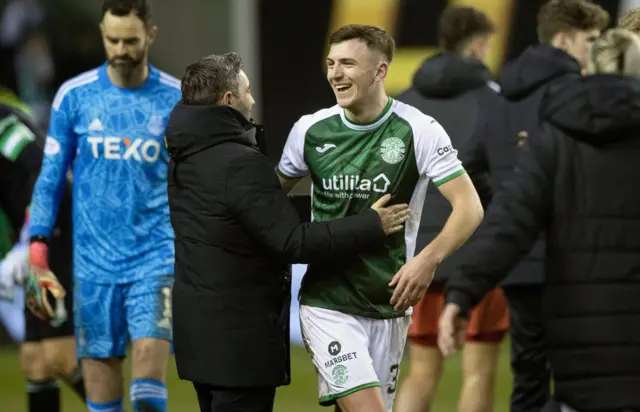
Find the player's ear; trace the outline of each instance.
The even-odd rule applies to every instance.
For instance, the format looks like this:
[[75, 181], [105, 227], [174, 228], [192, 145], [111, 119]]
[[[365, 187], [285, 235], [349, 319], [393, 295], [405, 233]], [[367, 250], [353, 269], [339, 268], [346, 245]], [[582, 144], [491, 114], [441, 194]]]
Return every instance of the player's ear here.
[[104, 23], [101, 22], [99, 25], [100, 31], [102, 36], [104, 36]]
[[155, 41], [157, 34], [158, 29], [157, 26], [153, 25], [154, 26], [150, 26], [147, 30], [147, 34], [149, 42], [149, 43], [153, 43]]
[[571, 40], [571, 35], [567, 32], [559, 32], [554, 35], [554, 36], [551, 41], [551, 45], [556, 48], [566, 51], [567, 51], [569, 44]]
[[389, 65], [387, 62], [383, 61], [378, 64], [378, 65], [376, 73], [376, 80], [383, 80], [386, 76], [388, 72]]

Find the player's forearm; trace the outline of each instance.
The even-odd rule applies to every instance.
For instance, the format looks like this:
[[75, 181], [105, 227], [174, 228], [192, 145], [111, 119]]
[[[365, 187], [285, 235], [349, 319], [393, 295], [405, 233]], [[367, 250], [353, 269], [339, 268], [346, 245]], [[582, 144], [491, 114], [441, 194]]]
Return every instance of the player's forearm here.
[[453, 205], [453, 209], [445, 225], [439, 235], [420, 252], [419, 257], [435, 264], [439, 264], [464, 244], [474, 232], [480, 224], [484, 216], [484, 212], [481, 204], [477, 196], [465, 196], [465, 199], [461, 199]]
[[53, 228], [62, 196], [64, 192], [65, 174], [51, 168], [46, 168], [43, 164], [43, 168], [37, 181], [34, 188], [30, 209], [30, 224], [29, 237], [40, 236], [49, 237]]

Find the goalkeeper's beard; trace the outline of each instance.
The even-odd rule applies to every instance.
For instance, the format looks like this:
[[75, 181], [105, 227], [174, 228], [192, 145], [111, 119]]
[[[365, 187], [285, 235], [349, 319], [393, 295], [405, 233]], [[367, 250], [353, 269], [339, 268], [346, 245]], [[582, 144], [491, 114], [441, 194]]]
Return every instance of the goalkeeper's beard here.
[[113, 58], [109, 60], [109, 64], [112, 68], [123, 80], [127, 80], [131, 78], [134, 73], [141, 67], [145, 59], [144, 56], [137, 59], [127, 56], [119, 57]]

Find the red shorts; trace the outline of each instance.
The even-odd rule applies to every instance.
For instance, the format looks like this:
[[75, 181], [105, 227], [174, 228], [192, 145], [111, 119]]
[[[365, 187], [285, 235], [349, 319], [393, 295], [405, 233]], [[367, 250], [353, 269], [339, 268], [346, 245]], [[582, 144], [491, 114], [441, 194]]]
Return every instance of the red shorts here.
[[[508, 330], [509, 320], [506, 299], [501, 288], [496, 288], [485, 296], [483, 300], [471, 311], [466, 334], [466, 342], [501, 342]], [[437, 340], [439, 319], [443, 310], [445, 302], [443, 284], [432, 284], [423, 298], [413, 309], [412, 321], [409, 329], [408, 336], [412, 343], [424, 346], [437, 347]]]

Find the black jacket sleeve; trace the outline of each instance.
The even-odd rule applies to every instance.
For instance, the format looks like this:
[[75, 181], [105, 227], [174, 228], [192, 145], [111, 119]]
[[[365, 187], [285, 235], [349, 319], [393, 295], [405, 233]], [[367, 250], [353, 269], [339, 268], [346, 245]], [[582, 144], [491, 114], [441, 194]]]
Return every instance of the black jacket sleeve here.
[[378, 214], [372, 209], [360, 214], [329, 222], [302, 223], [298, 214], [293, 205], [281, 187], [273, 166], [267, 157], [256, 151], [247, 150], [246, 154], [230, 161], [229, 173], [226, 180], [226, 198], [233, 213], [245, 228], [251, 234], [271, 252], [292, 263], [309, 263], [349, 256], [376, 246], [382, 246], [386, 238]]
[[[460, 154], [460, 159], [466, 171], [473, 183], [484, 207], [486, 208], [491, 200], [493, 193], [489, 181], [489, 172], [490, 174], [489, 164], [486, 155], [485, 144], [487, 137], [486, 133], [488, 129], [488, 120], [482, 120], [478, 126], [465, 147]], [[480, 116], [481, 119], [485, 119], [485, 116]]]
[[448, 303], [457, 303], [465, 314], [481, 301], [485, 294], [496, 286], [531, 248], [548, 222], [552, 204], [553, 182], [555, 159], [555, 147], [553, 136], [546, 132], [542, 132], [529, 138], [519, 157], [512, 176], [507, 179], [494, 198], [481, 225], [470, 242], [466, 259], [450, 279], [446, 288], [446, 298]]

